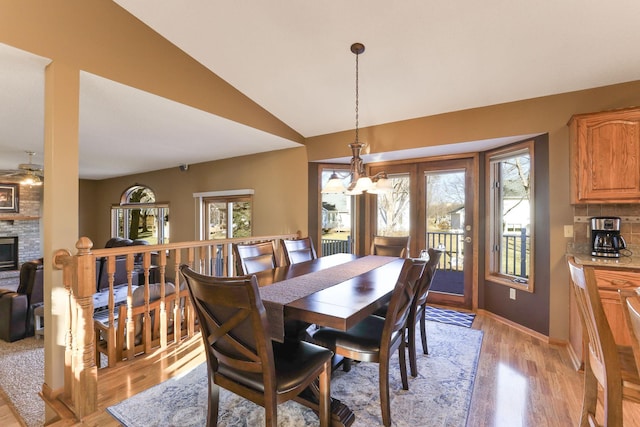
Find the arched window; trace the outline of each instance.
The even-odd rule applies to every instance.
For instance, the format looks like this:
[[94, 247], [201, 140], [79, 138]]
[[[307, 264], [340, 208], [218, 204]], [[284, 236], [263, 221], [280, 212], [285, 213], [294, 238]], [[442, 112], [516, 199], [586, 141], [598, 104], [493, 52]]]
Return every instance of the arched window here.
[[138, 239], [145, 240], [151, 244], [161, 244], [169, 242], [169, 204], [156, 202], [155, 193], [148, 187], [137, 184], [126, 189], [122, 194], [120, 203], [112, 206], [111, 213], [111, 233], [112, 237], [128, 238], [132, 240]]

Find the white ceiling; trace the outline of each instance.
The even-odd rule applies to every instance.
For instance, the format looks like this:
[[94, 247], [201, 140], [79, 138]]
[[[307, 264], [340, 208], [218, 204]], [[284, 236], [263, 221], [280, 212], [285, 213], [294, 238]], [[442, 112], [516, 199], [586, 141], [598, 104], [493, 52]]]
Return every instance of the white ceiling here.
[[[640, 58], [632, 47], [640, 45], [640, 3], [636, 0], [611, 0], [607, 2], [576, 0], [511, 1], [409, 0], [329, 0], [317, 2], [295, 0], [259, 1], [163, 0], [159, 1], [115, 0], [121, 6], [306, 137], [354, 128], [355, 57], [348, 48], [356, 40], [367, 46], [360, 58], [360, 127], [640, 79]], [[298, 145], [292, 142], [87, 74], [81, 75], [80, 166], [81, 177], [97, 179]], [[47, 61], [5, 46], [0, 46], [0, 170], [26, 162], [25, 149], [42, 152], [42, 70]], [[440, 152], [499, 145], [511, 138], [434, 148]], [[429, 155], [423, 151], [408, 150], [402, 156]], [[123, 159], [125, 150], [133, 160], [129, 165]]]

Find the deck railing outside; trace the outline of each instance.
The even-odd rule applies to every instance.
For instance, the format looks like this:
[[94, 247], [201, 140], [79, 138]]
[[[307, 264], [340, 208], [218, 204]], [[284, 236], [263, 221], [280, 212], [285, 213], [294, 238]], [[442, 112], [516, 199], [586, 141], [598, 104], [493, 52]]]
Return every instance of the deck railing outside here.
[[[501, 272], [506, 274], [524, 278], [528, 277], [528, 259], [527, 254], [530, 250], [530, 239], [525, 228], [519, 232], [507, 233], [503, 233], [502, 238], [502, 261]], [[464, 247], [464, 237], [462, 231], [444, 231], [442, 232], [427, 232], [427, 247], [431, 247], [436, 248], [440, 246], [444, 248], [444, 252], [440, 260], [439, 269], [455, 271], [463, 271]]]
[[321, 252], [322, 256], [332, 255], [339, 253], [352, 253], [352, 243], [351, 236], [347, 236], [347, 240], [333, 239], [322, 239], [321, 242], [322, 249]]

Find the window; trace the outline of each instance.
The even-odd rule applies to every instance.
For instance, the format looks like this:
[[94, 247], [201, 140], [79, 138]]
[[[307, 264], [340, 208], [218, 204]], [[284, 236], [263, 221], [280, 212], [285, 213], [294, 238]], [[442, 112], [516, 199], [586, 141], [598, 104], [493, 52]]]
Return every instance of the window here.
[[139, 239], [145, 240], [151, 244], [164, 244], [169, 243], [169, 208], [167, 203], [157, 203], [154, 192], [148, 187], [140, 185], [135, 185], [124, 191], [122, 195], [120, 204], [111, 206], [111, 236], [126, 238], [133, 240]]
[[410, 173], [388, 175], [393, 189], [391, 193], [387, 194], [379, 194], [377, 197], [377, 223], [376, 234], [383, 236], [406, 236], [411, 234], [410, 213]]
[[[320, 194], [321, 198], [321, 231], [320, 254], [323, 256], [339, 253], [352, 253], [353, 247], [352, 247], [354, 223], [352, 202], [354, 196], [331, 193], [329, 194]], [[324, 188], [330, 177], [335, 171], [342, 179], [346, 188], [351, 182], [351, 176], [348, 170], [343, 170], [333, 167], [331, 168], [323, 168], [321, 174], [321, 184], [320, 188]]]
[[222, 239], [242, 237], [248, 237], [252, 235], [252, 196], [248, 195], [242, 196], [224, 196], [203, 198], [203, 211], [206, 227], [206, 236], [202, 236], [205, 240], [214, 239]]
[[526, 142], [487, 153], [487, 172], [488, 176], [487, 189], [488, 200], [487, 219], [487, 279], [513, 287], [533, 292], [533, 262], [532, 258], [534, 239], [533, 226], [534, 198], [533, 185], [534, 181], [533, 170], [533, 142]]

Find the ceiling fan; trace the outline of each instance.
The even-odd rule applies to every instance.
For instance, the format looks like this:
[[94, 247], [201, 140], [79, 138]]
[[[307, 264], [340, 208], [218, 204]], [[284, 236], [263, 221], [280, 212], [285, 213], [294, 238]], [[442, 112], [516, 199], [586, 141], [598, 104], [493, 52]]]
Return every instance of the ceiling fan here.
[[32, 158], [36, 153], [32, 151], [25, 151], [29, 158], [28, 163], [19, 164], [17, 169], [0, 170], [0, 177], [20, 180], [20, 183], [24, 185], [42, 185], [43, 181], [43, 166], [32, 162]]

